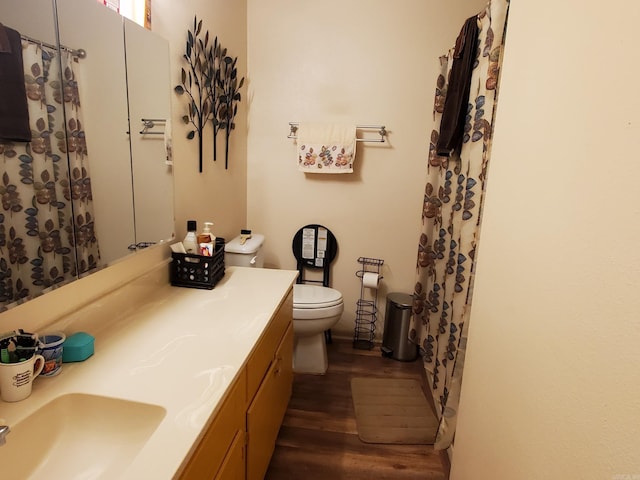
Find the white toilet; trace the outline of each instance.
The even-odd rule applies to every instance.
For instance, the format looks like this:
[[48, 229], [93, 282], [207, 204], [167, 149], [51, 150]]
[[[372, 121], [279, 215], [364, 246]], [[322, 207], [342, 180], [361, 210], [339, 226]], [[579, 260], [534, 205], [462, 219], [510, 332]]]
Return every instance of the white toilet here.
[[242, 242], [239, 235], [225, 245], [225, 266], [237, 266], [262, 268], [264, 261], [262, 248], [264, 241], [264, 236], [261, 234], [252, 234], [251, 237]]
[[[294, 338], [293, 369], [295, 373], [323, 374], [327, 371], [328, 365], [325, 337], [325, 331], [329, 331], [339, 320], [344, 309], [343, 297], [340, 291], [323, 285], [305, 284], [295, 284], [293, 288], [293, 316]], [[263, 267], [262, 245], [265, 237], [259, 234], [254, 234], [242, 245], [239, 236], [227, 243], [225, 247], [225, 266]], [[328, 279], [328, 266], [335, 255], [337, 245], [333, 236], [329, 231], [330, 238], [329, 245], [329, 253], [326, 257], [326, 267]], [[316, 227], [314, 241], [323, 234], [323, 226], [306, 226]], [[302, 270], [299, 278], [303, 278]]]
[[331, 329], [339, 320], [344, 309], [342, 294], [337, 290], [319, 285], [301, 284], [295, 284], [293, 291], [293, 309], [294, 343], [293, 370], [297, 373], [323, 374], [327, 371], [328, 365], [325, 337], [324, 331]]

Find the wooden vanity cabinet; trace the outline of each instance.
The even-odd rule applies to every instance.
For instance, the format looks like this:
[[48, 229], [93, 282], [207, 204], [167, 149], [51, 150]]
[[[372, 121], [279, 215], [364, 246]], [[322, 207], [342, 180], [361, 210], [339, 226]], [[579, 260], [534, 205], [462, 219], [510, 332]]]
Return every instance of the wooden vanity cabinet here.
[[245, 478], [249, 480], [263, 480], [275, 446], [275, 442], [292, 392], [293, 374], [292, 366], [293, 346], [293, 326], [292, 322], [293, 306], [292, 290], [290, 290], [258, 341], [200, 442], [178, 478], [182, 480], [237, 480]]
[[293, 306], [292, 290], [290, 291], [272, 320], [271, 324], [256, 346], [247, 364], [247, 466], [246, 479], [251, 480], [262, 480], [268, 467], [279, 430], [291, 396], [293, 379], [292, 361], [293, 351], [293, 326], [292, 322]]

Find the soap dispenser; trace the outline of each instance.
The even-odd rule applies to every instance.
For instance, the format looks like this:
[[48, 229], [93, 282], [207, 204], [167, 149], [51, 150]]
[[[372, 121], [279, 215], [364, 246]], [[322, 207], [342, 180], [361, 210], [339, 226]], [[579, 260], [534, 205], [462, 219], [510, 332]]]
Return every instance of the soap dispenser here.
[[184, 248], [188, 254], [198, 254], [199, 252], [196, 233], [197, 227], [197, 222], [193, 220], [189, 220], [187, 223], [187, 230], [188, 232], [183, 241]]
[[207, 256], [213, 256], [215, 248], [215, 243], [216, 237], [212, 233], [210, 227], [214, 224], [211, 222], [205, 222], [203, 231], [197, 237], [200, 255]]

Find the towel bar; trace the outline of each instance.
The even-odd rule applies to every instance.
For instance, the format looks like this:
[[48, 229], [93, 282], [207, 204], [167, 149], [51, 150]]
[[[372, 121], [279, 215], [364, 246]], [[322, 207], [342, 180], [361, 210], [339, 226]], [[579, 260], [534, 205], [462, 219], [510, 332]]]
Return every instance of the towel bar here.
[[166, 119], [144, 119], [144, 118], [140, 120], [143, 124], [144, 129], [140, 131], [139, 134], [144, 135], [164, 135], [165, 131], [149, 131], [149, 129], [154, 128], [158, 124], [166, 124]]
[[[383, 125], [356, 125], [356, 129], [363, 130], [378, 130], [378, 134], [380, 135], [380, 139], [368, 138], [356, 138], [356, 142], [366, 142], [385, 143], [387, 134], [386, 127]], [[297, 135], [296, 135], [299, 124], [299, 122], [289, 122], [290, 132], [286, 138], [297, 139]]]

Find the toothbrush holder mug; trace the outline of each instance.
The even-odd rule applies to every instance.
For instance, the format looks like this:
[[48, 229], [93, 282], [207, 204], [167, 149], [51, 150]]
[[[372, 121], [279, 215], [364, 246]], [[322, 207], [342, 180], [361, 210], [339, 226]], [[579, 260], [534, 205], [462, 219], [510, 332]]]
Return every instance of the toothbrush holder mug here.
[[63, 355], [63, 344], [66, 338], [65, 334], [61, 332], [56, 332], [52, 333], [49, 333], [39, 336], [39, 353], [45, 358], [45, 364], [41, 374], [41, 376], [50, 377], [59, 374], [62, 367]]
[[16, 402], [25, 399], [31, 394], [33, 381], [41, 372], [44, 367], [45, 360], [42, 355], [37, 354], [24, 361], [13, 363], [0, 363], [0, 397], [3, 401], [10, 402]]

